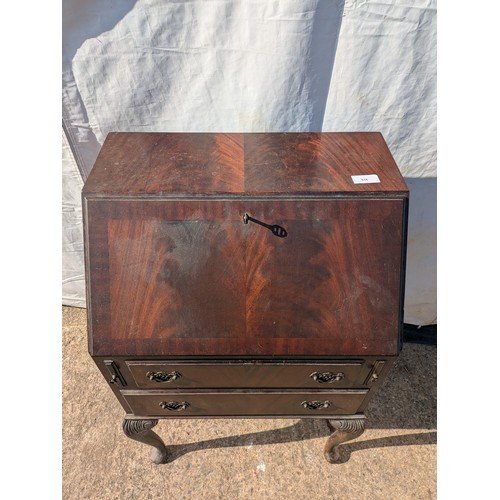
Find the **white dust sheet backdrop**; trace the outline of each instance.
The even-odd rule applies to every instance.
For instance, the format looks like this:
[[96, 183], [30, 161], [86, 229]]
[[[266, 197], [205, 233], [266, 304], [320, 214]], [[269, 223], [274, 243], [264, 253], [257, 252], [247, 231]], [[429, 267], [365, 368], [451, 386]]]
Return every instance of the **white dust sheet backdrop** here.
[[109, 131], [242, 132], [291, 131], [380, 131], [384, 136], [411, 190], [405, 309], [405, 322], [420, 325], [437, 323], [436, 292], [436, 2], [432, 1], [308, 0], [197, 0], [187, 1], [144, 0], [63, 0], [63, 289], [62, 304], [85, 307], [80, 190]]

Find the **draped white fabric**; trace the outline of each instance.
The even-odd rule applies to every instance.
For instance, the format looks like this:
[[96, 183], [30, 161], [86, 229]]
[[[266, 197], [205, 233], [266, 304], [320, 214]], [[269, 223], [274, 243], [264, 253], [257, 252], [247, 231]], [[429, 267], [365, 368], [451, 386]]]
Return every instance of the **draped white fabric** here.
[[246, 132], [287, 131], [381, 131], [410, 187], [410, 220], [406, 288], [405, 322], [420, 325], [436, 323], [436, 1], [417, 0], [413, 2], [358, 0], [192, 0], [181, 1], [151, 0], [63, 0], [63, 197], [63, 304], [85, 306], [80, 196], [82, 177], [86, 178], [108, 131], [205, 131]]

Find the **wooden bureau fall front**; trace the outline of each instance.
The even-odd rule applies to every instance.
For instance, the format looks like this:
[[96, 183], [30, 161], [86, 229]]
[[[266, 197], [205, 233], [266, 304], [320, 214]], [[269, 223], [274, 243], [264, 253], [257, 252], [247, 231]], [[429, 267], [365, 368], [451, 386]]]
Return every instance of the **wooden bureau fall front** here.
[[402, 333], [408, 199], [408, 189], [380, 133], [109, 133], [83, 189], [89, 351], [125, 411], [123, 426], [126, 436], [151, 445], [155, 463], [168, 462], [168, 453], [160, 437], [151, 430], [160, 418], [259, 417], [324, 418], [332, 431], [325, 446], [325, 456], [331, 463], [341, 460], [337, 445], [360, 435], [364, 429], [364, 411], [399, 353]]

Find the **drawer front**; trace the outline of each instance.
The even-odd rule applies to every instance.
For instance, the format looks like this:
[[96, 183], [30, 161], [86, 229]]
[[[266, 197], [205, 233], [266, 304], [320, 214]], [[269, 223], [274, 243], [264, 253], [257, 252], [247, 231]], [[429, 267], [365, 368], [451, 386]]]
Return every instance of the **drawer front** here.
[[140, 416], [179, 418], [183, 416], [296, 416], [312, 416], [354, 414], [360, 407], [368, 390], [345, 390], [343, 391], [317, 391], [313, 392], [295, 391], [271, 391], [249, 392], [240, 391], [226, 392], [202, 392], [138, 391], [121, 391], [124, 398], [134, 414]]
[[319, 389], [352, 387], [356, 385], [362, 385], [370, 368], [361, 361], [347, 361], [340, 363], [309, 363], [305, 364], [283, 363], [195, 363], [173, 363], [153, 361], [149, 362], [141, 361], [126, 361], [127, 366], [133, 377], [137, 387], [151, 389], [192, 388], [311, 388]]

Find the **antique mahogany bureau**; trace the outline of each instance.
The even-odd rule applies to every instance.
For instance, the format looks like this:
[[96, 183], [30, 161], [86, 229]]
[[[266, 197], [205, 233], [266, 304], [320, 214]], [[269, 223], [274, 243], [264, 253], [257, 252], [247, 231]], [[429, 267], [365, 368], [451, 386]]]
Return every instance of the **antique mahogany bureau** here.
[[339, 444], [360, 435], [364, 429], [364, 410], [394, 362], [401, 348], [408, 202], [408, 189], [380, 133], [257, 133], [253, 134], [185, 133], [109, 133], [82, 191], [86, 269], [89, 352], [125, 411], [123, 429], [128, 437], [152, 446], [152, 460], [157, 463], [169, 461], [165, 444], [152, 429], [160, 419], [220, 417], [324, 418], [331, 431], [324, 451], [328, 462], [340, 461]]

